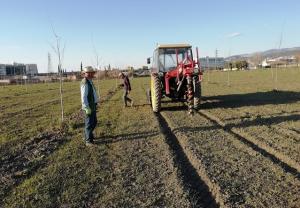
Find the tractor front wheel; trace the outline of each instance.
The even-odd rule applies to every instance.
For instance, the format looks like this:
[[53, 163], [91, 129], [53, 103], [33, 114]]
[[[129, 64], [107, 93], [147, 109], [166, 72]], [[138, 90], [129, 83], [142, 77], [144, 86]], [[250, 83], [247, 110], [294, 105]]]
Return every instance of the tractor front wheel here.
[[153, 112], [159, 112], [161, 108], [161, 85], [160, 80], [157, 74], [152, 74], [151, 77], [151, 101]]

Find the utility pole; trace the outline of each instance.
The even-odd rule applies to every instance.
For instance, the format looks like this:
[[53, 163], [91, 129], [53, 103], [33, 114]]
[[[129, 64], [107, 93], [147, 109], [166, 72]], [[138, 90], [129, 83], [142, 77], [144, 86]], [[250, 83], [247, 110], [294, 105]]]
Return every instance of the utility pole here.
[[[52, 69], [52, 63], [51, 59], [51, 55], [48, 51], [48, 69], [47, 70], [48, 74], [48, 78], [52, 76], [50, 76]], [[49, 87], [49, 81], [48, 83], [48, 89]], [[51, 81], [51, 78], [50, 79]]]
[[280, 59], [281, 48], [282, 44], [283, 34], [284, 24], [286, 23], [283, 23], [281, 32], [280, 37], [279, 45], [278, 50], [278, 58], [277, 58], [278, 60], [276, 65], [275, 74], [275, 90], [278, 91], [278, 85], [277, 87], [278, 83], [278, 68], [279, 64], [278, 63]]
[[208, 84], [210, 81], [210, 73], [209, 70], [210, 72], [209, 65], [209, 56], [206, 56], [206, 67], [208, 74]]
[[51, 74], [52, 68], [51, 55], [48, 51], [48, 72], [47, 70], [49, 76], [50, 72]]
[[215, 70], [217, 70], [217, 60], [218, 54], [218, 50], [216, 48], [215, 55]]
[[[227, 85], [230, 86], [230, 72], [228, 72], [232, 70], [232, 63], [231, 59], [228, 60], [230, 60], [229, 64], [229, 68], [227, 70]], [[229, 58], [231, 55], [231, 49], [230, 47], [229, 54]]]

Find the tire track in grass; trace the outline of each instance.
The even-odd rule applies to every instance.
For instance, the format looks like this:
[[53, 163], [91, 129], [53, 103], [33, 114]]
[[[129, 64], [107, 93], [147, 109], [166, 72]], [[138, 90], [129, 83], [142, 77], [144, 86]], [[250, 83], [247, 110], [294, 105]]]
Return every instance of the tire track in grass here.
[[[273, 162], [281, 167], [286, 171], [292, 174], [299, 179], [300, 179], [300, 164], [296, 161], [292, 159], [288, 156], [273, 148], [264, 142], [260, 141], [247, 133], [242, 131], [237, 128], [235, 124], [228, 124], [224, 122], [213, 114], [208, 112], [204, 110], [196, 111], [196, 113], [208, 119], [223, 128], [224, 130], [233, 135], [245, 144], [252, 148], [253, 150], [258, 152], [268, 158]], [[270, 112], [271, 111], [268, 107], [268, 111]]]
[[[246, 137], [251, 137], [264, 145], [274, 149], [277, 153], [278, 152], [289, 160], [294, 160], [293, 163], [295, 164], [299, 164], [299, 143], [300, 139], [299, 134], [294, 128], [287, 128], [279, 124], [282, 123], [286, 125], [287, 121], [298, 121], [300, 117], [299, 111], [294, 111], [288, 112], [282, 111], [282, 109], [280, 113], [274, 113], [270, 107], [263, 106], [263, 115], [255, 113], [251, 115], [242, 116], [238, 117], [237, 115], [241, 115], [244, 111], [240, 109], [230, 110], [227, 109], [223, 112], [221, 114], [223, 118], [218, 118], [218, 120], [229, 128], [237, 130], [242, 134], [246, 134]], [[261, 125], [263, 126], [255, 127], [255, 131], [250, 126], [256, 126]], [[209, 113], [215, 115], [220, 112]], [[250, 120], [248, 119], [254, 117], [257, 117]], [[236, 117], [231, 118], [233, 114]]]
[[[39, 169], [46, 165], [45, 157], [46, 158], [55, 151], [61, 146], [69, 141], [73, 135], [78, 134], [78, 131], [70, 132], [68, 130], [70, 122], [74, 122], [76, 124], [83, 122], [83, 115], [81, 111], [79, 111], [66, 118], [67, 122], [63, 128], [55, 131], [47, 132], [47, 131], [39, 134], [35, 137], [27, 141], [19, 148], [13, 152], [11, 152], [8, 150], [4, 150], [0, 159], [0, 198], [4, 198], [9, 194], [13, 187], [19, 184]], [[115, 89], [113, 90], [109, 90], [106, 96], [101, 102], [102, 103], [109, 101], [112, 97], [119, 89]], [[1, 201], [0, 204], [1, 207]]]
[[283, 170], [292, 174], [299, 179], [300, 179], [300, 165], [295, 161], [280, 152], [279, 152], [267, 145], [262, 142], [259, 141], [247, 134], [241, 131], [234, 127], [232, 127], [223, 122], [218, 118], [212, 114], [202, 110], [201, 109], [198, 113], [198, 114], [208, 119], [216, 124], [220, 126], [227, 132], [231, 134], [236, 138], [245, 144], [250, 147], [255, 151], [260, 153], [261, 154], [265, 157], [269, 159], [275, 164], [280, 166]]
[[179, 141], [189, 159], [198, 170], [202, 169], [207, 178], [206, 182], [211, 189], [215, 187], [215, 192], [225, 205], [229, 207], [284, 207], [283, 204], [290, 205], [290, 207], [298, 207], [294, 205], [300, 200], [298, 196], [299, 186], [299, 182], [298, 178], [282, 169], [283, 168], [275, 163], [236, 138], [236, 136], [224, 130], [221, 126], [201, 115], [196, 114], [188, 118], [183, 111], [166, 111], [162, 113], [169, 124], [173, 132], [179, 139]]
[[[276, 116], [274, 119], [272, 115], [265, 118], [258, 118], [264, 121], [267, 125], [268, 129], [265, 131], [270, 131], [273, 133], [269, 137], [269, 141], [267, 140], [262, 143], [267, 145], [267, 146], [273, 149], [277, 152], [282, 152], [284, 153], [280, 153], [288, 160], [292, 160], [291, 162], [299, 165], [300, 160], [299, 155], [299, 148], [300, 136], [296, 129], [292, 128], [288, 128], [288, 126], [286, 126], [287, 122], [285, 121], [289, 121], [296, 122], [300, 120], [300, 116], [299, 111], [287, 112], [282, 111], [280, 115], [278, 115], [277, 119], [280, 120], [276, 123]], [[274, 132], [280, 137], [278, 138], [283, 138], [288, 139], [288, 144], [287, 144], [281, 140], [278, 141], [274, 140]], [[264, 107], [264, 111], [266, 111], [272, 114], [272, 108], [268, 107]], [[273, 120], [277, 125], [272, 125]], [[252, 137], [251, 132], [247, 134]], [[265, 140], [264, 137], [259, 138]], [[289, 147], [292, 147], [292, 150], [289, 149]], [[270, 146], [274, 144], [273, 148]], [[264, 128], [262, 128], [262, 131], [264, 131]], [[259, 141], [259, 139], [255, 139], [258, 141]], [[268, 124], [268, 122], [271, 123], [271, 124]], [[256, 135], [252, 136], [255, 137], [256, 137]], [[272, 144], [269, 143], [271, 142]], [[299, 173], [299, 168], [298, 171]]]
[[161, 132], [165, 138], [166, 142], [169, 146], [174, 157], [175, 163], [178, 167], [184, 184], [183, 185], [185, 189], [189, 192], [189, 198], [191, 203], [196, 207], [224, 207], [224, 203], [218, 191], [220, 187], [218, 187], [210, 181], [205, 172], [195, 161], [185, 150], [180, 143], [179, 139], [175, 135], [172, 131], [165, 117], [161, 114], [155, 114], [158, 123], [160, 127]]

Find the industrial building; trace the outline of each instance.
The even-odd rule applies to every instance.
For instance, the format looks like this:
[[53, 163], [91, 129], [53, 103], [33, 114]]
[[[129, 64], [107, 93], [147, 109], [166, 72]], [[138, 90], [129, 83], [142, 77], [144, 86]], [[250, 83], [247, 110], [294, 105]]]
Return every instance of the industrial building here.
[[12, 64], [0, 64], [0, 75], [3, 76], [16, 76], [20, 75], [29, 76], [34, 76], [38, 74], [37, 64], [28, 64], [14, 63]]
[[225, 59], [222, 57], [207, 57], [209, 56], [205, 57], [199, 59], [201, 68], [203, 69], [201, 70], [206, 70], [211, 69], [209, 70], [218, 69], [224, 69], [225, 65]]

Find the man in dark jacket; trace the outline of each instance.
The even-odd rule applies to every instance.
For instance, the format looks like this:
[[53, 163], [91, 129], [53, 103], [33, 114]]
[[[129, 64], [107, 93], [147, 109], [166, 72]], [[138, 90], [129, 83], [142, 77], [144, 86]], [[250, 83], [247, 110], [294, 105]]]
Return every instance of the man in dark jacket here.
[[85, 142], [87, 146], [91, 146], [93, 143], [94, 137], [93, 132], [97, 124], [97, 120], [96, 111], [97, 105], [99, 102], [99, 98], [97, 94], [96, 90], [93, 84], [92, 79], [94, 76], [95, 72], [93, 68], [91, 67], [87, 67], [83, 69], [84, 75], [84, 77], [81, 82], [81, 95], [82, 109], [84, 110], [85, 114]]
[[122, 80], [123, 79], [124, 94], [123, 95], [124, 107], [127, 107], [127, 102], [129, 101], [130, 103], [131, 108], [133, 106], [133, 102], [132, 99], [129, 98], [128, 95], [130, 93], [131, 89], [130, 81], [129, 80], [128, 75], [127, 77], [124, 73], [120, 73], [119, 76]]

